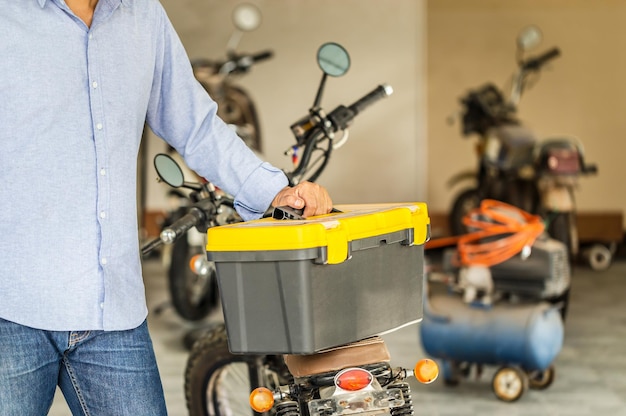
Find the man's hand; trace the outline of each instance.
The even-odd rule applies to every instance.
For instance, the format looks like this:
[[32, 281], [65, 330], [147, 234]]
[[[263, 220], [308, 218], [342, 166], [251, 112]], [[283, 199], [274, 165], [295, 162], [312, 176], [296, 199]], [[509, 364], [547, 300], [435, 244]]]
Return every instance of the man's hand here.
[[285, 206], [289, 206], [298, 209], [304, 208], [303, 217], [315, 216], [329, 213], [332, 209], [332, 201], [326, 189], [319, 185], [311, 182], [305, 181], [293, 187], [286, 187], [277, 194], [272, 202], [272, 207]]

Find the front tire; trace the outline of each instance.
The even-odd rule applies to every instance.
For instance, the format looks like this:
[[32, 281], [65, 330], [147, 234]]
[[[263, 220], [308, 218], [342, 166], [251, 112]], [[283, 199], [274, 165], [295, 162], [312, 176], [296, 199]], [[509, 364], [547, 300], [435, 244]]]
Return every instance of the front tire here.
[[243, 416], [274, 415], [273, 411], [261, 414], [254, 412], [249, 405], [249, 393], [257, 387], [264, 386], [271, 390], [277, 387], [276, 382], [284, 382], [278, 367], [282, 363], [282, 356], [246, 354], [233, 354], [228, 350], [226, 330], [222, 324], [195, 343], [188, 359], [185, 374], [185, 395], [190, 416], [221, 416], [232, 415]]
[[549, 212], [547, 215], [548, 223], [547, 230], [549, 235], [553, 238], [561, 242], [566, 246], [569, 261], [571, 265], [578, 251], [578, 237], [576, 219], [574, 212]]
[[[577, 253], [578, 241], [577, 231], [574, 212], [555, 213], [553, 212], [548, 214], [548, 225], [547, 230], [550, 237], [564, 244], [566, 248], [567, 261], [570, 267], [570, 274], [573, 270], [574, 259]], [[551, 300], [551, 303], [562, 304], [560, 311], [562, 319], [565, 323], [569, 306], [570, 292], [571, 288], [567, 288], [559, 297]]]
[[179, 316], [188, 321], [198, 321], [209, 315], [219, 304], [219, 297], [216, 273], [214, 267], [207, 276], [199, 276], [190, 269], [189, 263], [191, 258], [197, 254], [205, 255], [203, 246], [191, 246], [184, 235], [173, 244], [171, 261], [168, 273], [170, 294], [173, 306]]
[[458, 194], [453, 203], [449, 219], [449, 225], [452, 235], [461, 235], [469, 233], [467, 227], [463, 222], [463, 219], [468, 213], [474, 209], [479, 208], [481, 200], [481, 196], [477, 188], [471, 188], [465, 190]]

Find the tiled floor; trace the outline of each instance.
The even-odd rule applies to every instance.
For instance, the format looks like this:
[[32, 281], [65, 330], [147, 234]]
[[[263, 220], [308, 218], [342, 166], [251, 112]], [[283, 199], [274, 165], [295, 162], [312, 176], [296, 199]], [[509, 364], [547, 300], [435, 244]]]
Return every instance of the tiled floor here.
[[[605, 414], [613, 416], [626, 415], [626, 260], [619, 259], [605, 272], [594, 272], [582, 266], [576, 268], [573, 276], [571, 305], [565, 331], [565, 343], [555, 363], [556, 379], [548, 389], [542, 391], [530, 390], [519, 401], [509, 404], [497, 400], [490, 387], [491, 376], [496, 368], [488, 368], [479, 380], [464, 380], [458, 387], [447, 387], [440, 379], [430, 385], [412, 384], [415, 415], [434, 416], [469, 415], [546, 416], [581, 416]], [[164, 385], [170, 416], [187, 416], [183, 390], [183, 375], [187, 353], [182, 342], [182, 336], [194, 326], [179, 319], [169, 308], [162, 315], [151, 314], [149, 320]], [[423, 355], [416, 324], [384, 336], [392, 355], [392, 364], [410, 367]], [[149, 260], [144, 265], [146, 283], [151, 310], [167, 300], [165, 276], [158, 260]], [[50, 416], [65, 416], [70, 414], [60, 395], [56, 398]]]

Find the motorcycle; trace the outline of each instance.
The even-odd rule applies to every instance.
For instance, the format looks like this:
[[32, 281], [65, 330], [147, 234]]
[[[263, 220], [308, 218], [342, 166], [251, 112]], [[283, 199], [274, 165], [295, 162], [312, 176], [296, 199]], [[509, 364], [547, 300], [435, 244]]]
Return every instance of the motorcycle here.
[[255, 105], [247, 91], [233, 82], [236, 77], [248, 73], [252, 66], [272, 57], [274, 52], [268, 50], [250, 54], [237, 52], [236, 48], [244, 32], [249, 32], [257, 29], [261, 21], [261, 11], [255, 6], [248, 3], [242, 3], [233, 10], [233, 22], [237, 30], [233, 34], [227, 44], [226, 58], [220, 60], [196, 59], [191, 62], [195, 77], [218, 104], [218, 115], [235, 130], [248, 146], [258, 152], [262, 152], [262, 143], [260, 123]]
[[[255, 105], [248, 92], [234, 82], [236, 77], [248, 73], [252, 66], [272, 57], [273, 53], [269, 50], [251, 54], [236, 53], [236, 48], [244, 32], [254, 31], [259, 25], [261, 20], [260, 10], [252, 4], [245, 3], [237, 6], [233, 12], [233, 21], [236, 28], [227, 45], [227, 57], [222, 60], [197, 59], [192, 61], [192, 67], [196, 78], [218, 105], [218, 115], [235, 130], [238, 136], [251, 148], [258, 152], [262, 152], [262, 145], [260, 124]], [[168, 270], [168, 279], [172, 305], [179, 316], [188, 321], [202, 320], [218, 307], [219, 303], [214, 268], [202, 260], [206, 243], [205, 233], [193, 228], [186, 232], [186, 238], [178, 239], [162, 253], [164, 263]], [[179, 188], [171, 189], [168, 195], [172, 205], [162, 227], [166, 227], [186, 214], [191, 204], [214, 193], [221, 193], [212, 184], [204, 183], [204, 186], [184, 187], [192, 190], [193, 194]], [[223, 203], [220, 207], [222, 218], [210, 225], [235, 222], [241, 220], [232, 208]], [[205, 182], [185, 166], [184, 162], [171, 148], [169, 154], [177, 160], [187, 178], [194, 177], [199, 184]], [[159, 314], [163, 309], [163, 305], [155, 311]]]
[[[414, 369], [393, 368], [383, 338], [374, 337], [307, 355], [272, 353], [232, 353], [229, 347], [229, 338], [224, 323], [218, 323], [193, 345], [185, 372], [185, 394], [190, 415], [324, 415], [329, 416], [361, 412], [392, 415], [412, 414], [412, 406], [409, 384], [406, 379], [413, 376], [426, 384], [437, 377], [438, 369], [434, 361], [426, 359], [419, 362]], [[285, 152], [295, 163], [293, 171], [287, 173], [290, 183], [295, 184], [305, 180], [316, 180], [327, 165], [333, 150], [344, 144], [348, 137], [348, 128], [356, 116], [367, 107], [390, 94], [393, 90], [387, 85], [379, 86], [349, 106], [340, 105], [328, 113], [321, 108], [321, 98], [328, 76], [339, 77], [348, 70], [350, 63], [348, 52], [337, 43], [326, 43], [318, 49], [317, 59], [323, 74], [314, 103], [307, 115], [290, 126], [297, 142]], [[281, 219], [298, 217], [285, 209], [275, 209], [271, 216]]]
[[520, 121], [515, 114], [522, 95], [534, 75], [538, 75], [544, 66], [560, 55], [560, 50], [556, 47], [534, 57], [525, 57], [526, 52], [541, 42], [541, 31], [532, 25], [519, 33], [517, 54], [518, 67], [513, 79], [509, 98], [505, 99], [501, 90], [490, 82], [475, 90], [470, 90], [461, 100], [462, 108], [462, 132], [464, 136], [478, 135], [476, 147], [478, 166], [476, 171], [458, 173], [447, 183], [452, 187], [469, 179], [475, 183], [456, 194], [450, 212], [450, 230], [455, 236], [469, 232], [463, 223], [463, 217], [478, 206], [482, 199], [495, 199], [508, 203], [529, 212], [541, 215], [546, 222], [546, 229], [551, 236], [565, 244], [571, 260], [578, 254], [578, 243], [576, 227], [574, 193], [580, 176], [597, 172], [596, 165], [586, 164], [582, 144], [574, 137], [556, 137], [540, 141], [531, 130]]

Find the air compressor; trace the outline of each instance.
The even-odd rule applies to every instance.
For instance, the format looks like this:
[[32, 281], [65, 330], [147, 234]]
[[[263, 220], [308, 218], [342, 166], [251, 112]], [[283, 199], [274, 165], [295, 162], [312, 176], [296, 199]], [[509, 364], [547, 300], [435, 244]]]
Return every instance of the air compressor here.
[[569, 288], [570, 279], [566, 248], [561, 242], [546, 237], [541, 218], [499, 201], [484, 200], [479, 208], [470, 213], [464, 221], [475, 231], [455, 238], [455, 248], [444, 253], [443, 271], [455, 277], [447, 280], [446, 292], [427, 290], [424, 301], [424, 318], [420, 325], [421, 342], [425, 351], [431, 356], [441, 361], [442, 376], [446, 385], [456, 385], [475, 368], [479, 375], [485, 365], [498, 366], [491, 384], [496, 397], [507, 402], [517, 401], [528, 388], [544, 389], [551, 385], [555, 377], [554, 361], [563, 346], [564, 330], [562, 305], [554, 301]]

